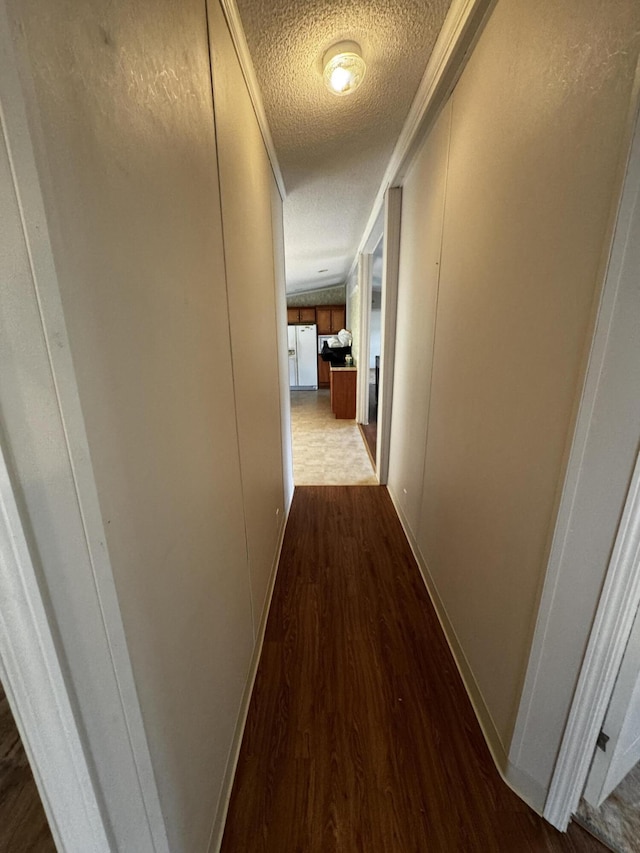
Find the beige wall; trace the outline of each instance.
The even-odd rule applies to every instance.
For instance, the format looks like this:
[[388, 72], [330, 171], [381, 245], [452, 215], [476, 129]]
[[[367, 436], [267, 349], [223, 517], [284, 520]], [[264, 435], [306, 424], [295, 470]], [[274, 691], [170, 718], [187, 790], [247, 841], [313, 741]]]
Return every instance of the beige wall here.
[[[272, 175], [223, 24], [213, 28], [214, 54], [224, 55], [229, 84], [216, 89], [222, 200], [221, 210], [205, 8], [198, 2], [59, 2], [54, 7], [37, 0], [12, 4], [16, 40], [24, 47], [33, 91], [26, 90], [60, 294], [105, 535], [99, 546], [110, 561], [171, 851], [206, 851], [232, 745], [284, 512], [282, 434], [279, 407], [272, 216], [282, 216], [272, 204]], [[20, 381], [3, 387], [1, 402], [9, 452], [36, 543], [55, 540], [54, 514], [45, 502], [58, 475], [33, 467], [24, 415], [37, 424], [45, 397], [24, 372], [37, 347], [20, 344], [19, 330], [28, 292], [6, 304], [19, 320], [12, 330], [12, 364]], [[100, 708], [100, 684], [92, 684], [91, 660], [83, 660], [80, 625], [87, 630], [79, 594], [86, 578], [69, 579], [80, 567], [64, 549], [58, 564], [46, 548], [40, 556], [56, 614], [66, 614], [60, 637], [79, 640], [66, 648], [72, 673], [85, 672], [75, 687], [89, 730], [94, 724], [83, 698], [89, 691], [106, 739], [109, 707]], [[111, 805], [125, 779], [108, 778], [113, 763], [96, 753], [97, 771]], [[122, 850], [135, 835], [118, 823], [113, 830]], [[250, 243], [252, 259], [239, 257], [239, 247]], [[52, 345], [66, 347], [63, 325]], [[75, 482], [81, 507], [83, 484]], [[234, 85], [234, 104], [225, 96]]]
[[419, 550], [481, 703], [489, 733], [503, 758], [508, 751], [523, 682], [555, 515], [602, 275], [602, 261], [610, 236], [611, 214], [616, 201], [637, 55], [640, 7], [634, 2], [564, 4], [499, 1], [447, 106], [404, 181], [396, 365], [389, 484]]
[[254, 619], [256, 629], [262, 613], [284, 509], [282, 437], [281, 431], [274, 254], [274, 239], [272, 227], [272, 172], [242, 73], [220, 5], [215, 0], [208, 4], [211, 37], [214, 98], [224, 230], [224, 239], [237, 421]]
[[431, 374], [440, 265], [446, 172], [452, 108], [449, 101], [413, 165], [403, 185], [400, 262], [399, 267], [399, 297], [397, 310], [396, 363], [394, 382], [389, 470], [389, 484], [414, 535], [418, 532], [422, 502]]

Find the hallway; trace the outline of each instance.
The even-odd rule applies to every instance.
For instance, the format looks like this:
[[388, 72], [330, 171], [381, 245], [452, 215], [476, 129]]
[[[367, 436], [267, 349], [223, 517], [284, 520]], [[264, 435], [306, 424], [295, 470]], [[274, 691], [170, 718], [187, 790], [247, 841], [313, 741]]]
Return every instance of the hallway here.
[[604, 851], [604, 847], [574, 824], [565, 837], [535, 815], [499, 778], [386, 489], [353, 487], [297, 487], [288, 524], [261, 659], [250, 708], [222, 846], [224, 853], [365, 851], [372, 853], [415, 851], [477, 853], [521, 851]]

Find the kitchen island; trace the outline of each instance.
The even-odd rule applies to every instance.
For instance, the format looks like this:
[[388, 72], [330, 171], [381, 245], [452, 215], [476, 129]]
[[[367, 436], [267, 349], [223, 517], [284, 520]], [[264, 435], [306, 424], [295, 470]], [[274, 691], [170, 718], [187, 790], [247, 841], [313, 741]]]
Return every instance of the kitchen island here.
[[356, 393], [357, 367], [338, 366], [330, 365], [330, 387], [331, 409], [337, 419], [355, 419], [356, 413]]

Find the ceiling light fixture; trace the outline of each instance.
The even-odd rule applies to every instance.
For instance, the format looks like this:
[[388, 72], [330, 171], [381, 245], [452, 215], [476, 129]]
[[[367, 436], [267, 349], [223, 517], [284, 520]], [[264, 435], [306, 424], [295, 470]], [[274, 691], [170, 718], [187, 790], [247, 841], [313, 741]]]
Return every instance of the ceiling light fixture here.
[[361, 54], [359, 45], [351, 40], [334, 44], [325, 54], [323, 60], [324, 71], [323, 75], [325, 84], [332, 93], [338, 95], [345, 95], [353, 93], [360, 86], [365, 74], [366, 66]]

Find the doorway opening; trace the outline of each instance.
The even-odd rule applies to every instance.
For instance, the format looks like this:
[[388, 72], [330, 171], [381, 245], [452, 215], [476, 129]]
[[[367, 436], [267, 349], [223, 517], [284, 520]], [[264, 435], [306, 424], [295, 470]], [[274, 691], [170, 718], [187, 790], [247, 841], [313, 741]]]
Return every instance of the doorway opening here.
[[367, 417], [366, 422], [361, 423], [360, 427], [374, 467], [376, 466], [376, 460], [378, 437], [378, 410], [379, 406], [382, 312], [383, 251], [383, 241], [382, 236], [372, 254], [370, 266], [371, 286], [368, 302], [369, 306], [368, 339], [368, 362]]
[[353, 363], [353, 337], [347, 321], [346, 285], [339, 285], [324, 289], [289, 295], [287, 299], [289, 377], [291, 412], [294, 485], [376, 485], [377, 481], [356, 422], [356, 382], [357, 368]]

